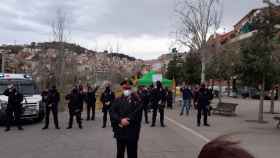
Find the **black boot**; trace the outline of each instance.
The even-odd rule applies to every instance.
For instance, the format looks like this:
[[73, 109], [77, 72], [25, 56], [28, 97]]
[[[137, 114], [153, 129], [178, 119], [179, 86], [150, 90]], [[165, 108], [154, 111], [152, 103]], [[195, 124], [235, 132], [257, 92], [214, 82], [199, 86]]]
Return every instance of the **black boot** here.
[[41, 129], [44, 130], [48, 129], [48, 127], [46, 126]]

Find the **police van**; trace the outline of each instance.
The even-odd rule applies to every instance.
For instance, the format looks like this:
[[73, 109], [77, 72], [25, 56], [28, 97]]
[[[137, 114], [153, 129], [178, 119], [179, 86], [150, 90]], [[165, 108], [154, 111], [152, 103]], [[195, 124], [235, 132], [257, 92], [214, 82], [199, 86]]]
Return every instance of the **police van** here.
[[22, 103], [23, 109], [21, 119], [25, 120], [29, 120], [39, 122], [43, 120], [44, 116], [44, 108], [42, 102], [42, 98], [40, 94], [39, 90], [36, 84], [32, 79], [33, 78], [29, 75], [23, 74], [18, 74], [0, 73], [0, 122], [4, 122], [6, 118], [5, 113], [8, 101], [8, 97], [2, 94], [7, 89], [9, 85], [13, 84], [20, 93], [24, 95], [24, 99]]

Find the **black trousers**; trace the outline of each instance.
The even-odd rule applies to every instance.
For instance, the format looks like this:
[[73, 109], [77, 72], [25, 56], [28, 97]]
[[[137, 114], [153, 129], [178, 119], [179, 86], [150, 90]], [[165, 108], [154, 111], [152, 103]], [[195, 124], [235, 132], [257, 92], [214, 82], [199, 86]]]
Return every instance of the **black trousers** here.
[[127, 158], [137, 158], [138, 145], [138, 141], [136, 140], [117, 140], [117, 158], [125, 158], [125, 152], [127, 149]]
[[[95, 107], [96, 107], [95, 103], [91, 104], [87, 104], [87, 120], [90, 120], [91, 117], [91, 120], [95, 120]], [[90, 114], [92, 111], [92, 116], [90, 117], [91, 114]]]
[[103, 109], [103, 127], [106, 127], [107, 123], [107, 119], [108, 111], [110, 110], [106, 109]]
[[72, 128], [73, 124], [73, 119], [75, 115], [77, 123], [81, 129], [82, 126], [81, 115], [81, 113], [80, 112], [69, 111], [69, 126], [67, 127]]
[[46, 114], [45, 123], [45, 127], [48, 128], [49, 124], [49, 120], [50, 112], [52, 112], [54, 121], [54, 124], [56, 128], [59, 128], [58, 121], [58, 106], [57, 104], [53, 104], [51, 107], [47, 106], [46, 107]]
[[155, 124], [157, 116], [157, 112], [159, 109], [160, 117], [160, 122], [163, 127], [164, 123], [164, 108], [157, 107], [153, 107], [152, 123], [152, 125], [156, 125]]
[[149, 110], [148, 105], [145, 105], [144, 110], [144, 115], [146, 124], [147, 123], [149, 122], [148, 115]]
[[22, 127], [20, 118], [21, 116], [22, 110], [20, 109], [7, 109], [6, 112], [6, 128], [9, 129], [10, 129], [10, 127], [12, 123], [13, 120], [15, 120], [15, 125], [19, 128], [21, 128]]
[[167, 101], [167, 107], [171, 109], [173, 108], [172, 105], [172, 99], [171, 101]]
[[203, 118], [204, 124], [205, 125], [206, 125], [208, 121], [207, 118], [208, 120], [207, 116], [208, 118], [208, 109], [205, 107], [198, 107], [197, 120], [197, 124], [200, 125], [201, 121], [201, 116], [203, 113], [204, 120]]

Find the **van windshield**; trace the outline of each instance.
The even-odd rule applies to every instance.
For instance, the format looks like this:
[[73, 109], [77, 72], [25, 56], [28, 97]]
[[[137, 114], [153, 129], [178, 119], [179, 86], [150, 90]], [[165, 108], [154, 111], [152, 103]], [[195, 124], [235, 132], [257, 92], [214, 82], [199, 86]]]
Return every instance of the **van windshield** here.
[[0, 94], [4, 94], [2, 93], [7, 89], [8, 85], [13, 84], [14, 84], [21, 94], [22, 93], [24, 95], [30, 95], [39, 94], [39, 91], [36, 85], [33, 81], [19, 80], [0, 80]]

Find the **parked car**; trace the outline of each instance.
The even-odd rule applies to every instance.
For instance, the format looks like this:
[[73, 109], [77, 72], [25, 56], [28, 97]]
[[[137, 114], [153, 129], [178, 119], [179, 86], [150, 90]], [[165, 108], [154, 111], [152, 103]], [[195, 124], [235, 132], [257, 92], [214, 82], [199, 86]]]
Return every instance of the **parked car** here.
[[3, 95], [3, 92], [7, 89], [8, 85], [13, 84], [15, 85], [20, 92], [24, 95], [24, 99], [22, 103], [23, 109], [21, 118], [24, 120], [29, 120], [39, 122], [43, 120], [44, 116], [44, 108], [42, 102], [42, 98], [37, 87], [36, 83], [32, 80], [31, 76], [23, 74], [2, 74], [4, 73], [0, 74], [0, 122], [4, 121], [6, 117], [5, 117], [8, 100], [7, 96]]

